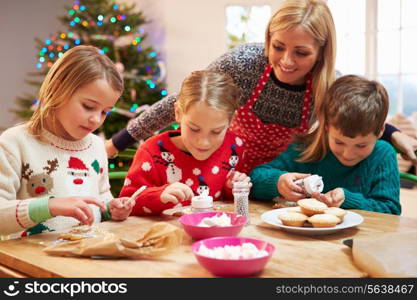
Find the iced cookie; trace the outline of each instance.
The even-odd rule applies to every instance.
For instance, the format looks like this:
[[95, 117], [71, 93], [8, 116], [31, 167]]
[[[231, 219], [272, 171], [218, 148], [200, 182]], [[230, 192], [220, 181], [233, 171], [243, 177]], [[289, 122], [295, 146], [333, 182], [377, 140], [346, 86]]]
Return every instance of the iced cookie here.
[[308, 218], [308, 220], [312, 225], [315, 228], [324, 228], [335, 227], [340, 221], [340, 219], [334, 215], [328, 214], [316, 214]]
[[297, 207], [291, 207], [287, 208], [287, 212], [295, 212], [302, 213], [301, 207], [299, 206], [295, 206]]
[[323, 212], [326, 214], [330, 214], [334, 215], [340, 219], [340, 221], [339, 223], [343, 222], [344, 216], [345, 216], [347, 212], [343, 209], [336, 207], [330, 207]]
[[302, 213], [308, 216], [311, 216], [317, 214], [322, 214], [328, 207], [326, 204], [317, 200], [312, 198], [307, 198], [309, 199], [303, 199], [298, 201], [297, 204], [301, 207]]
[[302, 227], [307, 219], [308, 217], [305, 215], [300, 213], [294, 212], [287, 212], [277, 216], [281, 221], [284, 224], [282, 225], [291, 226]]

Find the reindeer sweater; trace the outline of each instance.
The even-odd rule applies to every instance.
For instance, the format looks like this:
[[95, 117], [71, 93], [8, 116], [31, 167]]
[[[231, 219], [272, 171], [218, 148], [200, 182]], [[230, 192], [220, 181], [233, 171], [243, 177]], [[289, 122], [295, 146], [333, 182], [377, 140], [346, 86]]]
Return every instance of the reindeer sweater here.
[[[41, 141], [28, 134], [27, 125], [23, 124], [8, 129], [0, 137], [0, 235], [16, 233], [12, 236], [22, 236], [39, 232], [65, 229], [80, 224], [75, 218], [61, 216], [53, 217], [49, 214], [48, 201], [49, 197], [91, 196], [104, 201], [112, 199], [108, 177], [107, 158], [103, 142], [99, 137], [91, 134], [78, 141], [68, 141], [58, 137], [46, 131], [41, 132], [46, 142]], [[91, 205], [95, 218], [95, 222], [99, 222], [101, 217], [99, 207]]]
[[[174, 207], [176, 203], [162, 203], [160, 199], [161, 194], [168, 185], [175, 182], [180, 182], [186, 184], [191, 187], [195, 195], [199, 195], [203, 191], [207, 189], [215, 201], [221, 197], [231, 199], [231, 190], [225, 187], [227, 176], [231, 170], [239, 169], [240, 163], [243, 157], [243, 144], [242, 140], [235, 136], [231, 132], [227, 132], [223, 143], [208, 159], [201, 161], [196, 159], [188, 153], [183, 152], [174, 145], [170, 137], [179, 136], [180, 130], [168, 131], [148, 139], [137, 151], [132, 164], [125, 180], [124, 186], [121, 191], [120, 197], [131, 196], [136, 190], [142, 186], [148, 187], [135, 199], [136, 203], [132, 211], [131, 215], [155, 215], [160, 214], [163, 210]], [[181, 205], [189, 205], [191, 201], [184, 201]]]

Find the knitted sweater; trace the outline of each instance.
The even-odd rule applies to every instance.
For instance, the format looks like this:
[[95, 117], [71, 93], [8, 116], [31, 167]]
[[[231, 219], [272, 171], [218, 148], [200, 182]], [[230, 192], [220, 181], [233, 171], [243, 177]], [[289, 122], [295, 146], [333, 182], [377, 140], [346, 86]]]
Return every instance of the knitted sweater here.
[[[8, 129], [0, 137], [0, 234], [7, 234], [25, 231], [22, 236], [39, 232], [65, 229], [80, 224], [75, 218], [61, 216], [53, 217], [49, 214], [48, 201], [49, 197], [90, 196], [103, 201], [112, 199], [108, 177], [107, 158], [102, 139], [92, 134], [78, 141], [68, 141], [58, 137], [45, 130], [41, 133], [46, 142], [40, 141], [29, 134], [27, 130], [27, 125], [23, 124]], [[95, 223], [100, 221], [100, 210], [96, 205], [91, 205], [95, 218]]]
[[[239, 167], [243, 154], [243, 144], [242, 140], [236, 137], [231, 133], [227, 131], [223, 144], [207, 159], [202, 161], [194, 158], [191, 154], [183, 152], [174, 145], [170, 137], [179, 136], [180, 130], [174, 131], [167, 131], [159, 135], [152, 137], [139, 147], [134, 158], [132, 165], [129, 170], [119, 197], [130, 196], [139, 188], [143, 186], [148, 187], [135, 199], [136, 203], [131, 214], [134, 215], [155, 215], [160, 214], [163, 210], [174, 207], [176, 204], [171, 202], [163, 203], [160, 199], [161, 194], [168, 185], [175, 182], [180, 182], [190, 186], [196, 196], [206, 190], [216, 200], [222, 197], [231, 199], [231, 190], [225, 187], [225, 183], [229, 172]], [[183, 201], [182, 205], [189, 205], [191, 201]]]
[[340, 207], [347, 209], [357, 209], [387, 213], [400, 215], [401, 209], [399, 198], [399, 173], [395, 150], [387, 143], [380, 140], [376, 142], [373, 152], [366, 158], [354, 166], [349, 167], [342, 165], [330, 150], [325, 158], [319, 162], [307, 163], [301, 163], [294, 161], [301, 155], [297, 144], [291, 144], [288, 149], [271, 162], [257, 166], [250, 174], [253, 185], [252, 192], [254, 197], [262, 199], [271, 199], [280, 195], [277, 189], [277, 183], [280, 176], [288, 172], [293, 172], [315, 174], [321, 175], [324, 183], [324, 193], [339, 187], [343, 188], [345, 195], [345, 200]]

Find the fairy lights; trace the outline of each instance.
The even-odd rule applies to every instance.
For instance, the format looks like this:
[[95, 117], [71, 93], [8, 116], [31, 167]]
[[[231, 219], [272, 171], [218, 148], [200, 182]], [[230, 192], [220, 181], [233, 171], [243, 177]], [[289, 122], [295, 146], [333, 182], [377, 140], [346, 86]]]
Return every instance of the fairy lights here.
[[[126, 15], [120, 12], [120, 6], [116, 4], [111, 5], [112, 11], [95, 15], [90, 15], [86, 6], [79, 3], [83, 1], [74, 0], [72, 6], [67, 13], [68, 25], [74, 29], [68, 32], [61, 32], [56, 35], [51, 35], [50, 38], [44, 40], [44, 44], [38, 53], [38, 59], [36, 62], [36, 68], [41, 69], [44, 67], [50, 68], [57, 58], [61, 57], [67, 50], [77, 45], [88, 43], [79, 32], [87, 28], [100, 27], [104, 25], [118, 26], [120, 22], [119, 28], [125, 32], [121, 34], [116, 32], [104, 33], [100, 31], [93, 32], [87, 37], [91, 40], [102, 41], [103, 43], [99, 50], [101, 54], [107, 54], [112, 50], [105, 44], [109, 42], [115, 45], [119, 43], [118, 47], [134, 46], [137, 52], [141, 52], [145, 50], [141, 45], [145, 31], [141, 28], [132, 33], [134, 27], [128, 24], [123, 23], [126, 19]], [[155, 74], [151, 66], [146, 65], [143, 72], [139, 74], [137, 69], [126, 71], [126, 78], [132, 78], [137, 81], [140, 80], [145, 80], [146, 86], [151, 90], [156, 89], [158, 84], [157, 74]], [[127, 112], [135, 114], [146, 109], [143, 105], [140, 108], [138, 103], [133, 103]], [[147, 57], [152, 58], [158, 57], [155, 51], [145, 53]], [[110, 114], [114, 112], [119, 113], [118, 110], [124, 110], [120, 108], [114, 107], [107, 113]], [[167, 95], [167, 91], [164, 89], [158, 92], [163, 97]], [[132, 101], [136, 101], [136, 96], [132, 96]], [[109, 167], [115, 169], [115, 165]], [[120, 39], [123, 35], [124, 39]]]

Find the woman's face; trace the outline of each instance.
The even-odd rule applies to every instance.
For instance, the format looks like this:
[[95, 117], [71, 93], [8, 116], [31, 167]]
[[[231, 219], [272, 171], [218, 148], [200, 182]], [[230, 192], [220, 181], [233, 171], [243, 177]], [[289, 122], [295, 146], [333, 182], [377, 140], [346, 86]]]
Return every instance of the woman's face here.
[[320, 47], [314, 38], [300, 25], [297, 25], [289, 29], [275, 32], [271, 37], [269, 48], [269, 61], [272, 65], [276, 77], [282, 82], [292, 85], [301, 85], [305, 83], [305, 75], [312, 70], [319, 56], [320, 51]]

